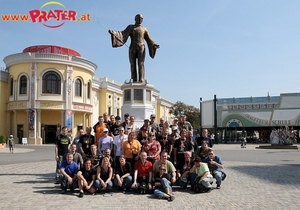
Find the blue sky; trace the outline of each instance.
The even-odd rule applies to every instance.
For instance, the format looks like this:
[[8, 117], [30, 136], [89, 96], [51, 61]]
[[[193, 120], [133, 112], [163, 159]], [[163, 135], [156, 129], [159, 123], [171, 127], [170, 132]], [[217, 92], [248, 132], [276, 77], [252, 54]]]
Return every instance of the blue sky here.
[[[154, 0], [91, 0], [87, 1], [75, 0], [59, 0], [67, 9], [74, 10], [79, 14], [89, 13], [92, 21], [86, 22], [74, 22], [66, 21], [62, 27], [55, 29], [49, 29], [40, 23], [24, 22], [0, 22], [1, 33], [0, 54], [1, 59], [8, 55], [21, 52], [27, 46], [46, 44], [60, 45], [76, 50], [85, 58], [97, 64], [96, 76], [103, 77], [108, 77], [121, 83], [130, 78], [130, 70], [128, 58], [128, 48], [124, 46], [120, 48], [112, 48], [109, 33], [97, 22], [99, 21], [112, 30], [123, 30], [129, 24], [134, 24], [134, 15], [141, 13], [144, 17], [143, 25], [147, 27], [151, 36], [160, 47], [157, 52], [155, 59], [151, 59], [147, 51], [145, 64], [146, 78], [160, 92], [161, 96], [175, 102], [179, 100], [199, 108], [199, 97], [209, 101], [216, 94], [218, 98], [233, 97], [267, 96], [268, 91], [273, 96], [277, 96], [281, 93], [290, 93], [299, 92], [300, 44], [299, 38], [300, 30], [300, 1], [294, 0], [189, 0], [170, 1]], [[0, 0], [0, 14], [28, 14], [30, 10], [38, 9], [48, 0], [26, 0], [22, 1], [6, 0]], [[43, 8], [47, 10], [61, 7], [50, 5]], [[2, 61], [0, 67], [6, 66]], [[127, 45], [131, 44], [129, 39]]]

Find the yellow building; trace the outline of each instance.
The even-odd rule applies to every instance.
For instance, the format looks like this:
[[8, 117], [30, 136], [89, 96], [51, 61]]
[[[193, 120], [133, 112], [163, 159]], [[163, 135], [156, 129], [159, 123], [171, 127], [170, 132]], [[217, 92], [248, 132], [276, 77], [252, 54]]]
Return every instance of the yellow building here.
[[[22, 138], [26, 138], [29, 144], [39, 144], [54, 143], [55, 137], [60, 131], [61, 127], [65, 125], [69, 128], [71, 137], [75, 137], [79, 129], [88, 126], [92, 126], [98, 121], [98, 116], [106, 112], [110, 115], [118, 115], [122, 117], [121, 109], [123, 102], [123, 93], [121, 89], [121, 84], [105, 77], [99, 78], [94, 76], [97, 66], [92, 62], [81, 57], [79, 53], [74, 50], [64, 47], [49, 45], [40, 45], [26, 48], [23, 52], [10, 55], [4, 58], [6, 68], [0, 70], [0, 89], [1, 93], [0, 112], [1, 119], [5, 119], [5, 123], [0, 127], [0, 135], [6, 135], [12, 134], [17, 137], [16, 142], [21, 144]], [[168, 111], [173, 105], [173, 103], [156, 96], [156, 101], [153, 103], [155, 107], [155, 113], [158, 117], [163, 116], [167, 121], [169, 118]]]

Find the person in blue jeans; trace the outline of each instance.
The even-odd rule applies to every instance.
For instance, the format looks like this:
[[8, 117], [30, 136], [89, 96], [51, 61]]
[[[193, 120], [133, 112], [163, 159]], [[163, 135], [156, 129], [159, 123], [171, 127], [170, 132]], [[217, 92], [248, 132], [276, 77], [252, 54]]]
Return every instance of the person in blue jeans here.
[[221, 170], [225, 168], [224, 167], [222, 161], [222, 160], [219, 156], [215, 155], [213, 149], [209, 149], [208, 151], [208, 155], [204, 160], [203, 162], [207, 163], [209, 168], [210, 172], [216, 180], [217, 187], [215, 188], [220, 189], [221, 187], [221, 183], [225, 178], [225, 173]]
[[172, 201], [176, 198], [175, 197], [172, 193], [171, 180], [169, 180], [170, 176], [166, 172], [166, 166], [164, 165], [160, 165], [159, 168], [158, 172], [155, 174], [154, 179], [154, 185], [156, 189], [154, 190], [154, 194], [159, 198], [163, 198], [169, 200], [167, 201]]
[[73, 161], [73, 154], [69, 153], [68, 153], [66, 157], [66, 160], [63, 160], [60, 166], [60, 169], [61, 191], [62, 189], [61, 194], [67, 193], [66, 192], [69, 187], [71, 191], [75, 191], [74, 190], [77, 186], [77, 181], [78, 165], [77, 163]]
[[124, 155], [121, 155], [119, 159], [119, 163], [116, 168], [115, 173], [114, 185], [120, 187], [118, 188], [122, 188], [124, 192], [129, 190], [132, 184], [132, 176], [130, 175], [132, 172], [131, 164], [128, 162], [126, 162]]
[[100, 165], [97, 169], [97, 176], [96, 174], [97, 179], [95, 181], [95, 186], [96, 188], [105, 190], [108, 192], [109, 192], [113, 185], [111, 180], [112, 178], [112, 168], [109, 160], [108, 157], [104, 157], [102, 160], [101, 167]]

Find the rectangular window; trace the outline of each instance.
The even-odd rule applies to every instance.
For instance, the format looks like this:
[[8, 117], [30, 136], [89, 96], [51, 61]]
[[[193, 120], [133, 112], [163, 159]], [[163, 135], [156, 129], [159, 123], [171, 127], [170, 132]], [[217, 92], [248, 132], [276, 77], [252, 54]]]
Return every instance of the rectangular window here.
[[131, 101], [131, 90], [125, 90], [124, 93], [124, 103], [130, 103]]
[[146, 102], [147, 104], [151, 104], [151, 91], [150, 90], [146, 90]]
[[141, 103], [143, 102], [143, 89], [134, 89], [134, 102]]

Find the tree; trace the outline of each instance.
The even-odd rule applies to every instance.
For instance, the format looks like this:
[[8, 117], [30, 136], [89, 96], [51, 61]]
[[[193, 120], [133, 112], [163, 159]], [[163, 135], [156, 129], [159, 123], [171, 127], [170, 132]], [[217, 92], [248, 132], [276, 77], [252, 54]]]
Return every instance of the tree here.
[[195, 130], [200, 128], [200, 109], [190, 105], [186, 105], [186, 104], [180, 101], [177, 101], [174, 105], [170, 111], [170, 114], [172, 114], [176, 117], [180, 118], [181, 115], [186, 115], [187, 119], [192, 125], [194, 129]]

